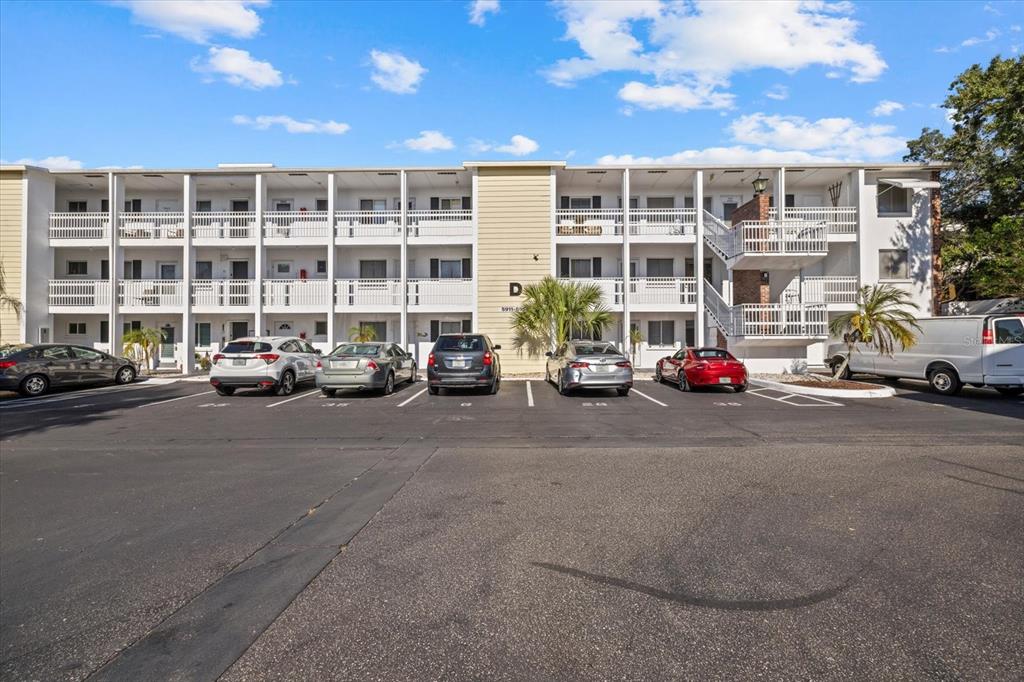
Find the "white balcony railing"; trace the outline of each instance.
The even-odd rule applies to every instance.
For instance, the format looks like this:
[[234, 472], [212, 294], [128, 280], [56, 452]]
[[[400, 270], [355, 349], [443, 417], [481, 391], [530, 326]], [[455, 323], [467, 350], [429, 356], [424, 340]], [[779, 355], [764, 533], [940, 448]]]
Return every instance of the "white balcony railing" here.
[[144, 307], [182, 307], [184, 303], [184, 282], [180, 280], [121, 280], [118, 284], [118, 301], [120, 306], [133, 308]]
[[696, 277], [681, 278], [667, 277], [655, 277], [653, 278], [630, 278], [630, 303], [641, 305], [694, 305], [696, 301]]
[[690, 208], [675, 208], [671, 209], [630, 209], [630, 235], [691, 235], [695, 233], [696, 219], [696, 209]]
[[622, 304], [623, 294], [623, 279], [619, 277], [609, 277], [607, 278], [559, 278], [559, 282], [564, 282], [573, 283], [581, 285], [595, 285], [602, 291], [602, 302], [607, 306], [617, 306]]
[[385, 211], [335, 211], [335, 233], [337, 238], [396, 237], [401, 237], [401, 210], [387, 210]]
[[336, 306], [340, 307], [375, 306], [401, 306], [401, 281], [397, 279], [349, 279], [335, 281]]
[[801, 284], [801, 299], [803, 303], [852, 304], [857, 302], [859, 280], [858, 276], [814, 276], [805, 278]]
[[237, 308], [246, 308], [256, 305], [256, 282], [252, 280], [194, 280], [192, 284], [192, 305], [198, 307]]
[[185, 235], [184, 218], [184, 212], [131, 212], [118, 214], [119, 238], [125, 240], [183, 239]]
[[452, 210], [409, 210], [407, 216], [409, 237], [447, 237], [472, 236], [472, 211], [467, 209], [454, 209]]
[[408, 279], [408, 305], [441, 306], [472, 306], [472, 279], [462, 278], [460, 279]]
[[101, 240], [109, 237], [109, 214], [105, 212], [50, 212], [49, 217], [49, 239], [94, 239]]
[[734, 227], [729, 226], [705, 210], [705, 231], [709, 244], [725, 258], [730, 258], [742, 255], [770, 255], [823, 254], [827, 252], [826, 225], [800, 222], [758, 221], [745, 221]]
[[558, 209], [556, 213], [556, 236], [609, 236], [622, 235], [623, 215], [623, 209]]
[[266, 211], [264, 215], [264, 238], [326, 238], [329, 234], [329, 226], [328, 213], [324, 211]]
[[215, 212], [198, 212], [193, 214], [192, 219], [193, 224], [192, 233], [193, 238], [202, 239], [243, 239], [256, 237], [256, 211], [233, 212], [229, 211], [217, 211]]
[[50, 280], [48, 287], [48, 306], [90, 308], [109, 308], [111, 301], [110, 290], [110, 282], [106, 280], [63, 280]]
[[[785, 207], [784, 212], [784, 222], [789, 223], [804, 222], [814, 224], [825, 223], [828, 234], [855, 234], [857, 225], [857, 207]], [[777, 207], [770, 207], [769, 212], [769, 219], [778, 220], [778, 211]]]
[[823, 338], [827, 337], [827, 310], [825, 304], [743, 304], [731, 306], [724, 300], [711, 283], [705, 280], [704, 293], [705, 307], [727, 336], [738, 337], [759, 337], [776, 338], [780, 337]]
[[316, 307], [329, 308], [331, 304], [331, 283], [327, 280], [263, 280], [263, 302], [265, 306], [296, 307]]

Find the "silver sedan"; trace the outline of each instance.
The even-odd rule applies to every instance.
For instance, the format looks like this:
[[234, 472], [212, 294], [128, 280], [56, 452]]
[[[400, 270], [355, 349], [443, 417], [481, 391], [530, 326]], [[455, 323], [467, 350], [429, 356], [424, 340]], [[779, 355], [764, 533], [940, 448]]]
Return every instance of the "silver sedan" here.
[[393, 393], [397, 382], [402, 381], [415, 382], [417, 377], [417, 366], [414, 358], [396, 343], [346, 343], [335, 348], [329, 355], [322, 357], [316, 371], [316, 384], [325, 395], [334, 395], [336, 390], [348, 388], [378, 390], [387, 395]]
[[633, 384], [633, 372], [631, 362], [611, 343], [596, 341], [575, 340], [562, 344], [556, 351], [547, 353], [546, 372], [546, 379], [556, 384], [561, 394], [565, 395], [575, 388], [615, 388], [620, 396], [627, 396]]

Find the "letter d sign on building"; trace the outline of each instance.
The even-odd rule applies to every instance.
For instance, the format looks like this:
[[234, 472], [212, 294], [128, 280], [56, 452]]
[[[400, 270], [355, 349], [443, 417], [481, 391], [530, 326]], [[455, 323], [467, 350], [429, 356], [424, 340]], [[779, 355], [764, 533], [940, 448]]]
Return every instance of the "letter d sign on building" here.
[[509, 282], [509, 295], [514, 297], [521, 295], [522, 291], [522, 285], [517, 282]]

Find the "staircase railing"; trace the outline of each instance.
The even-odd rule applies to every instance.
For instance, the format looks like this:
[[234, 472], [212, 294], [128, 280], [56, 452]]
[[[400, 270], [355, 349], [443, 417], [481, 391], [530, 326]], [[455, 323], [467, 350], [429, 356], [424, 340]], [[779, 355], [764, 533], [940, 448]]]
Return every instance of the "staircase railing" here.
[[737, 231], [727, 225], [721, 220], [708, 211], [704, 209], [704, 233], [708, 244], [721, 258], [727, 259], [737, 254]]

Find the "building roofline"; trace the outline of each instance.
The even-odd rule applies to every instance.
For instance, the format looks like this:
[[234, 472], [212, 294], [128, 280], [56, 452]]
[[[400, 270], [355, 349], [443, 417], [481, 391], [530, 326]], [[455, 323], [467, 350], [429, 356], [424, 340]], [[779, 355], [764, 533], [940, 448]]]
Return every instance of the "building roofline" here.
[[741, 169], [745, 170], [774, 169], [782, 168], [791, 169], [855, 169], [904, 170], [934, 170], [952, 167], [949, 163], [931, 163], [927, 164], [895, 162], [865, 163], [819, 163], [760, 164], [752, 163], [722, 164], [598, 164], [565, 166], [565, 170], [621, 170], [627, 168], [631, 170], [706, 170], [712, 171]]

